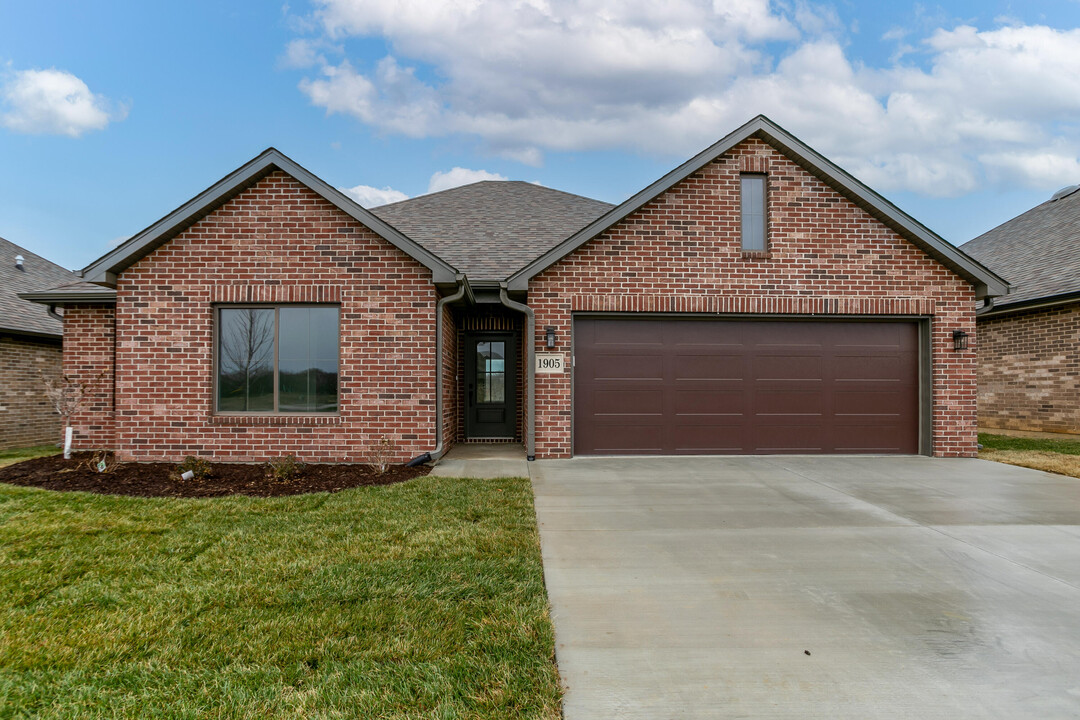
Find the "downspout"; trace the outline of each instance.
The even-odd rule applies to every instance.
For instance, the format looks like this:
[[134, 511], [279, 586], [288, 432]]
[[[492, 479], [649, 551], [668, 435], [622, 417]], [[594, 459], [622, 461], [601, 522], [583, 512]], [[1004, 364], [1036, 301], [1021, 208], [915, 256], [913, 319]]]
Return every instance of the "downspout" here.
[[984, 305], [976, 310], [976, 317], [987, 313], [993, 310], [994, 306], [994, 296], [987, 296], [984, 300]]
[[406, 465], [412, 467], [439, 460], [446, 451], [444, 445], [443, 410], [443, 395], [444, 317], [444, 309], [449, 303], [458, 301], [465, 297], [467, 285], [463, 275], [459, 275], [456, 279], [458, 283], [458, 288], [456, 292], [440, 299], [436, 306], [436, 351], [435, 364], [436, 374], [435, 417], [436, 445], [433, 450], [413, 458]]
[[56, 304], [47, 304], [47, 311], [48, 315], [61, 322], [63, 322], [63, 316], [56, 312]]
[[500, 285], [500, 301], [503, 306], [524, 313], [526, 317], [526, 337], [525, 344], [528, 350], [527, 367], [527, 412], [525, 434], [526, 432], [526, 447], [527, 461], [535, 461], [535, 363], [532, 357], [535, 343], [535, 319], [533, 309], [527, 305], [511, 300], [507, 293], [507, 283], [503, 281]]

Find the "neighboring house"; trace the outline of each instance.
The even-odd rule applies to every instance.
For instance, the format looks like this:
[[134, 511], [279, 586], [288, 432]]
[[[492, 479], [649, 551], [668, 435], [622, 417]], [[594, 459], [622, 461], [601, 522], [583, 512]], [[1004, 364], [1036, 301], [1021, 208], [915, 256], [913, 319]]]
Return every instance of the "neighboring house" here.
[[19, 298], [18, 293], [40, 290], [79, 280], [74, 274], [0, 237], [0, 449], [38, 445], [59, 441], [61, 433], [59, 417], [44, 392], [43, 376], [59, 376], [61, 369], [63, 327], [61, 321], [49, 313], [48, 309]]
[[[69, 372], [116, 374], [97, 407], [77, 420], [79, 447], [112, 447], [127, 460], [176, 459], [192, 454], [223, 460], [260, 460], [289, 453], [308, 461], [362, 461], [381, 436], [392, 439], [399, 462], [427, 453], [437, 457], [456, 441], [520, 440], [535, 458], [634, 453], [912, 453], [970, 457], [976, 453], [975, 351], [954, 349], [954, 332], [974, 333], [977, 301], [1008, 292], [1006, 283], [765, 118], [759, 116], [616, 207], [522, 182], [480, 183], [367, 211], [274, 149], [267, 151], [80, 272], [84, 280], [106, 289], [64, 298]], [[36, 294], [33, 299], [61, 303], [58, 295]]]
[[963, 245], [963, 251], [1008, 278], [1013, 291], [978, 313], [979, 421], [981, 428], [1080, 433], [1080, 191], [1080, 185], [1062, 189], [1047, 201]]

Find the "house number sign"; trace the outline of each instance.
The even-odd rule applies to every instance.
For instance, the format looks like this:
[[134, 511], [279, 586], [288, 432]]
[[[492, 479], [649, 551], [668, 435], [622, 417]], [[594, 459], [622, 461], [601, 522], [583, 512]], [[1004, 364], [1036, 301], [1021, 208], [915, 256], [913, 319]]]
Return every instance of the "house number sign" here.
[[537, 353], [536, 356], [535, 372], [540, 373], [560, 373], [564, 372], [565, 365], [564, 356], [558, 353]]

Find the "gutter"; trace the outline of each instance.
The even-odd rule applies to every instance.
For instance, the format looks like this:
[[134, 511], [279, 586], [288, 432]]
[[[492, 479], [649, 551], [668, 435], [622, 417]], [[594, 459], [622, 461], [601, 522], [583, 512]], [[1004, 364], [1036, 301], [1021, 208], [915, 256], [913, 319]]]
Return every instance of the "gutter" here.
[[500, 304], [513, 310], [524, 313], [526, 317], [526, 340], [523, 344], [528, 348], [527, 367], [527, 400], [526, 423], [525, 429], [527, 461], [535, 461], [535, 363], [532, 359], [533, 347], [535, 343], [535, 319], [533, 309], [527, 305], [511, 300], [507, 293], [507, 282], [501, 282], [499, 289]]
[[436, 444], [435, 448], [412, 459], [406, 464], [409, 468], [429, 462], [436, 462], [446, 453], [444, 439], [443, 416], [443, 394], [444, 320], [443, 316], [445, 307], [451, 302], [455, 302], [472, 295], [467, 279], [464, 275], [458, 274], [455, 279], [458, 287], [456, 292], [440, 299], [436, 306], [436, 355], [435, 359], [436, 381], [435, 406], [435, 428]]
[[1003, 306], [996, 306], [991, 302], [976, 311], [976, 318], [997, 317], [1009, 314], [1071, 304], [1080, 301], [1080, 292], [1073, 291], [1067, 293], [1011, 303]]

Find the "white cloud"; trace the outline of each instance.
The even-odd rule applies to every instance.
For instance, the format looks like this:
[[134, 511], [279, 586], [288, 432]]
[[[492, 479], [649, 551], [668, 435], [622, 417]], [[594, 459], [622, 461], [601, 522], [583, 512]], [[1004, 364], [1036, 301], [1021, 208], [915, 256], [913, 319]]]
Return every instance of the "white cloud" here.
[[347, 195], [365, 208], [375, 207], [405, 200], [409, 198], [407, 194], [388, 187], [379, 188], [366, 185], [358, 185], [351, 188], [339, 188], [340, 191]]
[[483, 170], [475, 170], [458, 167], [454, 167], [450, 170], [437, 172], [431, 176], [427, 192], [432, 193], [482, 181], [505, 181], [509, 179], [505, 176]]
[[[437, 171], [431, 175], [426, 193], [432, 193], [482, 181], [504, 181], [509, 179], [502, 175], [484, 170], [477, 170], [458, 167], [445, 171]], [[409, 199], [409, 194], [387, 187], [379, 188], [366, 185], [358, 185], [351, 188], [338, 188], [366, 209]]]
[[123, 120], [127, 113], [127, 108], [112, 103], [104, 96], [92, 93], [83, 81], [71, 73], [55, 69], [15, 71], [7, 77], [0, 88], [0, 105], [4, 109], [0, 116], [0, 124], [16, 132], [32, 134], [59, 134], [77, 137], [88, 131], [104, 129], [111, 121]]
[[[320, 42], [343, 44], [354, 38], [382, 37], [390, 53], [371, 68], [342, 60], [324, 61], [299, 85], [312, 103], [330, 112], [350, 115], [381, 132], [420, 138], [456, 135], [479, 138], [488, 153], [538, 167], [545, 152], [617, 149], [683, 157], [697, 151], [757, 113], [765, 113], [875, 188], [950, 197], [989, 185], [1024, 185], [1047, 189], [1079, 180], [1080, 134], [1080, 76], [1074, 66], [1080, 54], [1080, 31], [1011, 23], [988, 31], [964, 25], [921, 33], [894, 27], [882, 38], [898, 45], [892, 60], [877, 68], [852, 60], [836, 11], [801, 0], [783, 4], [757, 0], [674, 0], [661, 4], [646, 0], [521, 0], [513, 4], [466, 0], [316, 0]], [[920, 27], [944, 19], [922, 17]]]

